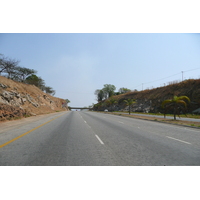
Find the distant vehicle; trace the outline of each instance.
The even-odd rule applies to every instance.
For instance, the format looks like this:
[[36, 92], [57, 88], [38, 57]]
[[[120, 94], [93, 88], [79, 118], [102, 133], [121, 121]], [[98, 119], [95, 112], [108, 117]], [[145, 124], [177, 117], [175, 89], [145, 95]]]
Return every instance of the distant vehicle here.
[[108, 112], [108, 110], [106, 109], [103, 111]]

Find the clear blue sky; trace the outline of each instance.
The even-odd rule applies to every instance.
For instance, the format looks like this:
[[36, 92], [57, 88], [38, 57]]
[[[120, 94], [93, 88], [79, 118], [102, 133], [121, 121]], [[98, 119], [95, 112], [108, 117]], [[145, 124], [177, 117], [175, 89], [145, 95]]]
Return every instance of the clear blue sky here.
[[200, 34], [189, 34], [177, 33], [165, 34], [159, 33], [155, 34], [119, 33], [109, 33], [105, 34], [99, 33], [78, 33], [74, 34], [68, 33], [58, 33], [50, 34], [46, 33], [30, 34], [11, 33], [9, 34], [0, 34], [0, 53], [8, 57], [20, 60], [20, 66], [34, 69], [38, 71], [37, 75], [43, 78], [46, 84], [56, 90], [56, 97], [67, 99], [71, 101], [70, 106], [87, 106], [97, 102], [93, 91], [103, 88], [103, 84], [112, 84], [116, 86], [117, 91], [122, 87], [140, 90], [155, 87], [159, 87], [171, 81], [177, 80], [182, 81], [182, 70], [184, 79], [194, 78], [195, 79], [200, 78]]

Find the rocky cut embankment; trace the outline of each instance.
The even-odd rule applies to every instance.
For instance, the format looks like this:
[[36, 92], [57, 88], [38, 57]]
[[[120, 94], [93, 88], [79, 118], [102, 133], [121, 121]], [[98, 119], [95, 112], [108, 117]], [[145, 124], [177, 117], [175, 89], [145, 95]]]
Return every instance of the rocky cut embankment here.
[[105, 100], [99, 104], [96, 104], [95, 110], [103, 111], [105, 109], [118, 111], [129, 110], [128, 106], [125, 106], [124, 100], [131, 99], [135, 99], [136, 103], [131, 106], [131, 111], [134, 112], [151, 112], [153, 113], [162, 112], [161, 104], [164, 100], [168, 99], [172, 99], [174, 95], [179, 96], [186, 96], [190, 98], [191, 102], [188, 106], [187, 108], [187, 112], [190, 113], [199, 113], [198, 109], [200, 108], [200, 79], [191, 79], [180, 82], [168, 85], [168, 86], [151, 89], [152, 90], [148, 89], [143, 91], [139, 91], [131, 92], [111, 97], [111, 98], [116, 99], [118, 103], [114, 105], [112, 105], [106, 104], [106, 100]]
[[35, 86], [17, 82], [8, 79], [4, 77], [0, 76], [0, 121], [8, 119], [30, 116], [31, 115], [45, 114], [58, 111], [63, 111], [67, 109], [68, 109], [66, 102], [64, 99], [57, 98], [45, 93]]

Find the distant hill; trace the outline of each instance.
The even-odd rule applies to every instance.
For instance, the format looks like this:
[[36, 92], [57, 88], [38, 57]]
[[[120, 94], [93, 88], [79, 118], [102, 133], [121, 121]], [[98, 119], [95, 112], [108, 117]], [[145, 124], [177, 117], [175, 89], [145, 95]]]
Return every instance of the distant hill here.
[[147, 89], [149, 90], [131, 92], [111, 97], [117, 100], [119, 104], [115, 104], [111, 109], [111, 106], [106, 105], [106, 100], [102, 101], [97, 104], [95, 104], [94, 109], [103, 111], [105, 109], [112, 110], [112, 109], [116, 111], [127, 109], [125, 106], [123, 101], [127, 99], [133, 99], [137, 100], [137, 103], [133, 104], [132, 107], [132, 111], [135, 112], [154, 112], [152, 113], [162, 112], [161, 105], [162, 101], [166, 100], [167, 99], [171, 99], [174, 95], [179, 96], [187, 96], [190, 98], [191, 102], [188, 108], [188, 112], [191, 112], [199, 108], [200, 108], [200, 79], [188, 79], [190, 80], [186, 80], [179, 83], [171, 83], [170, 85], [153, 89]]
[[11, 80], [4, 77], [0, 76], [0, 121], [4, 120], [9, 119], [24, 117], [34, 115], [52, 113], [52, 112], [61, 111], [68, 109], [66, 102], [64, 99], [57, 98], [45, 93], [35, 86], [22, 83]]

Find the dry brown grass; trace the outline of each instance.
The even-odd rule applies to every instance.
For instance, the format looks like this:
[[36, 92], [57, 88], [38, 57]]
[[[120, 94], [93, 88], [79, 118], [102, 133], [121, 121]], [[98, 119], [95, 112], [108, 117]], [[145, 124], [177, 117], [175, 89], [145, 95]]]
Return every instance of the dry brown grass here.
[[[45, 93], [35, 86], [34, 85], [30, 85], [14, 81], [1, 76], [0, 77], [0, 83], [5, 85], [9, 87], [5, 88], [7, 89], [0, 87], [0, 92], [1, 94], [3, 90], [5, 90], [9, 92], [13, 92], [13, 91], [18, 93], [21, 95], [30, 95], [34, 100], [36, 102], [39, 104], [39, 107], [37, 107], [33, 106], [30, 102], [26, 101], [21, 107], [25, 110], [30, 113], [37, 114], [45, 114], [54, 112], [58, 111], [62, 111], [67, 110], [62, 108], [62, 104], [66, 101], [60, 98], [57, 98]], [[45, 99], [44, 97], [45, 95]]]

